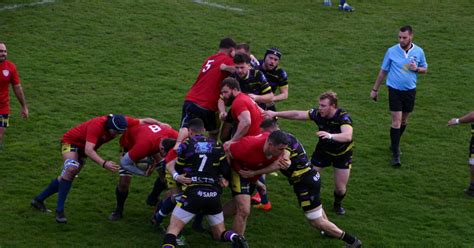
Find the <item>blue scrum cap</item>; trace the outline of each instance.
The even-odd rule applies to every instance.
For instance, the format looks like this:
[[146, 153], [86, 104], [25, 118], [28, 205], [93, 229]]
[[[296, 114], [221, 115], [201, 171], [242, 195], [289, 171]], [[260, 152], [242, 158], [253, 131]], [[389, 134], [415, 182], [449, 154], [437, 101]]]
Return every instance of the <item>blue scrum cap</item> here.
[[112, 129], [120, 132], [124, 132], [127, 128], [128, 124], [126, 119], [124, 115], [119, 114], [115, 115], [114, 114], [110, 114], [108, 117], [106, 124], [106, 128], [108, 129]]

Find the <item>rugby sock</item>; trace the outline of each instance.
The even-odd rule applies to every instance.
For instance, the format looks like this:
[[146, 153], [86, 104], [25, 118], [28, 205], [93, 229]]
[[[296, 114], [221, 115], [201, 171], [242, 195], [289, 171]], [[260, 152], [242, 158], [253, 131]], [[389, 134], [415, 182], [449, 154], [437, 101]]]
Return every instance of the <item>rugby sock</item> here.
[[70, 190], [72, 185], [72, 181], [68, 181], [61, 178], [61, 180], [59, 180], [59, 184], [57, 204], [56, 212], [60, 213], [63, 212], [64, 212], [64, 207], [67, 196]]
[[398, 153], [399, 149], [400, 137], [400, 129], [397, 129], [392, 127], [390, 130], [391, 144], [392, 151], [393, 155], [399, 155]]
[[[267, 194], [262, 191], [264, 190], [258, 189], [259, 195], [260, 193], [261, 200], [260, 204], [267, 204], [268, 202], [268, 196]], [[262, 176], [258, 179], [261, 183], [265, 184], [266, 182], [264, 177]]]
[[168, 233], [167, 233], [164, 238], [164, 239], [163, 243], [162, 248], [173, 248], [177, 247], [176, 235]]
[[402, 136], [407, 126], [406, 124], [404, 125], [403, 123], [400, 128], [400, 138]]
[[158, 199], [158, 198], [162, 191], [166, 189], [167, 187], [166, 183], [163, 183], [160, 177], [158, 176], [155, 181], [154, 184], [152, 191], [149, 195], [148, 198], [151, 199]]
[[129, 191], [121, 192], [116, 186], [116, 192], [115, 190], [116, 196], [116, 202], [117, 204], [116, 208], [116, 212], [118, 212], [122, 213], [123, 211], [125, 202], [128, 196]]
[[169, 197], [162, 201], [162, 205], [160, 209], [155, 215], [155, 220], [158, 222], [156, 223], [161, 223], [166, 216], [170, 214], [173, 210], [176, 204], [172, 201], [172, 197]]
[[352, 244], [355, 242], [356, 238], [353, 236], [345, 232], [343, 232], [340, 238], [340, 239], [344, 241], [348, 244]]
[[54, 178], [50, 183], [40, 194], [35, 197], [35, 200], [42, 202], [47, 198], [52, 195], [58, 192], [59, 188], [59, 180], [56, 178]]
[[231, 230], [227, 230], [227, 231], [222, 232], [221, 236], [221, 240], [224, 241], [232, 241], [232, 238], [237, 235], [238, 235], [238, 234]]
[[341, 195], [337, 194], [334, 190], [333, 196], [334, 194], [334, 206], [338, 206], [340, 207], [342, 203], [342, 201], [346, 194]]

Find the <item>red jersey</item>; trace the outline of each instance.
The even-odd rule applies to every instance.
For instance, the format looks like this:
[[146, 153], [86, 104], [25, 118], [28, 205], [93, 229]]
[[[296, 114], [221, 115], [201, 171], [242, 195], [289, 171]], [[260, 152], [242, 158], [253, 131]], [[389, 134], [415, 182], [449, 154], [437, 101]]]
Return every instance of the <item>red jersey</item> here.
[[[244, 170], [257, 170], [270, 165], [270, 164], [275, 161], [280, 157], [272, 157], [268, 158], [264, 152], [264, 145], [270, 133], [266, 132], [255, 136], [247, 136], [242, 138], [234, 143], [231, 144], [229, 149], [232, 157], [232, 167], [235, 171]], [[252, 182], [256, 182], [261, 175], [257, 175], [257, 176], [247, 179]]]
[[167, 153], [167, 154], [165, 158], [165, 162], [168, 163], [176, 159], [177, 159], [177, 154], [176, 150], [172, 149]]
[[136, 162], [143, 158], [150, 156], [159, 152], [160, 150], [160, 144], [162, 139], [171, 138], [176, 139], [178, 135], [177, 131], [165, 125], [158, 125], [154, 124], [152, 125], [146, 124], [144, 125], [138, 125], [128, 129], [122, 136], [120, 140], [120, 145], [126, 149], [131, 159]]
[[231, 114], [234, 121], [238, 124], [238, 117], [241, 113], [245, 111], [249, 111], [251, 119], [251, 124], [245, 136], [250, 136], [257, 135], [261, 133], [260, 125], [263, 120], [263, 118], [256, 102], [251, 99], [248, 95], [244, 93], [239, 93], [235, 98], [231, 106]]
[[[97, 150], [102, 144], [106, 143], [114, 138], [106, 129], [107, 116], [100, 116], [80, 124], [66, 132], [63, 136], [61, 140], [64, 143], [72, 144], [77, 146], [81, 149], [84, 149], [86, 142], [94, 143], [95, 145], [94, 150]], [[132, 128], [134, 126], [139, 125], [139, 120], [137, 119], [126, 116], [127, 124], [128, 128]]]
[[9, 85], [16, 85], [20, 84], [19, 76], [15, 65], [11, 62], [7, 60], [0, 63], [0, 114], [10, 114], [9, 99]]
[[197, 79], [188, 92], [185, 98], [185, 100], [195, 103], [201, 107], [213, 111], [217, 111], [218, 109], [217, 105], [220, 95], [220, 85], [224, 78], [225, 78], [231, 74], [226, 71], [222, 71], [220, 68], [221, 64], [233, 65], [233, 58], [229, 55], [221, 52], [211, 56], [203, 63]]

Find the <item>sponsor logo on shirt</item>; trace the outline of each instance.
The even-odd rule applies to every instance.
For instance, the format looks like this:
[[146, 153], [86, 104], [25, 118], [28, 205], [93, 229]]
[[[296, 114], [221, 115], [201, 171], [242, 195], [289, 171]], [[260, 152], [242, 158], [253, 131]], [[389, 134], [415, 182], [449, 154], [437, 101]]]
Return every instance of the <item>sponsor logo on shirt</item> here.
[[9, 70], [2, 70], [2, 74], [6, 77], [10, 76], [9, 75]]

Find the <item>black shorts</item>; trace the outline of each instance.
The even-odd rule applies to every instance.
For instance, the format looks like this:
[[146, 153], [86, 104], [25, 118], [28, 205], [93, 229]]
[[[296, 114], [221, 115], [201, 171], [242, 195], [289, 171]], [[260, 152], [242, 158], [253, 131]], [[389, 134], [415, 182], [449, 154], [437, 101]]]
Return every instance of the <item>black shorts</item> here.
[[5, 128], [9, 126], [9, 114], [0, 114], [0, 127], [1, 127]]
[[231, 172], [231, 183], [230, 181], [231, 186], [232, 196], [235, 196], [241, 194], [252, 195], [256, 188], [256, 183], [251, 182], [247, 179], [240, 176], [240, 174], [232, 169]]
[[195, 118], [200, 118], [204, 123], [205, 129], [208, 131], [213, 131], [217, 130], [217, 121], [216, 112], [203, 108], [198, 105], [194, 103], [189, 101], [185, 101], [182, 110], [181, 127], [187, 127], [189, 121]]
[[351, 169], [352, 165], [352, 150], [350, 150], [341, 155], [336, 156], [329, 154], [323, 150], [321, 149], [316, 148], [312, 155], [311, 159], [311, 163], [315, 166], [324, 168], [332, 165], [334, 168], [343, 169]]
[[399, 111], [407, 113], [409, 113], [413, 111], [415, 103], [416, 92], [416, 88], [414, 89], [403, 91], [394, 89], [390, 87], [388, 87], [389, 91], [389, 107], [390, 111], [395, 112], [399, 112]]
[[318, 174], [314, 169], [302, 175], [301, 180], [293, 185], [294, 192], [298, 200], [300, 206], [305, 212], [315, 208], [321, 205], [320, 190], [320, 185], [321, 185], [319, 172]]
[[216, 187], [204, 186], [195, 186], [191, 187], [188, 187], [183, 194], [180, 200], [180, 206], [182, 209], [194, 214], [213, 215], [219, 214], [223, 211], [220, 198], [221, 190]]

